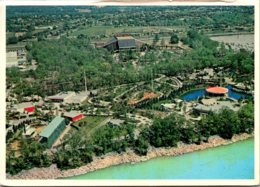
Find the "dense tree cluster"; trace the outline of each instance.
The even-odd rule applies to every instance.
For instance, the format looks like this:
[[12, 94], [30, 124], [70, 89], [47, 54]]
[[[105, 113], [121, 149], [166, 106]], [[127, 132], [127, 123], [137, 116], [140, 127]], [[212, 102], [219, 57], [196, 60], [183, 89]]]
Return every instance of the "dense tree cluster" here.
[[[207, 67], [215, 67], [220, 66], [233, 69], [235, 79], [237, 75], [246, 74], [249, 80], [253, 78], [254, 74], [254, 54], [242, 49], [237, 52], [230, 49], [226, 49], [222, 44], [220, 48], [218, 43], [211, 40], [206, 36], [193, 30], [188, 32], [187, 37], [183, 38], [183, 42], [188, 44], [193, 49], [189, 52], [187, 52], [180, 56], [166, 51], [160, 52], [156, 49], [148, 49], [144, 56], [139, 56], [138, 52], [127, 51], [119, 54], [120, 59], [125, 63], [120, 63], [116, 62], [111, 53], [104, 49], [96, 48], [92, 48], [87, 37], [72, 39], [63, 38], [59, 40], [36, 42], [31, 45], [26, 47], [29, 49], [29, 56], [37, 61], [39, 65], [35, 71], [21, 72], [16, 68], [7, 69], [7, 76], [9, 81], [16, 84], [15, 92], [25, 96], [35, 94], [44, 96], [56, 93], [60, 91], [67, 91], [72, 90], [79, 91], [84, 89], [84, 72], [86, 75], [88, 87], [92, 89], [103, 87], [109, 87], [126, 83], [132, 83], [140, 81], [151, 81], [151, 71], [154, 74], [164, 74], [174, 76], [184, 73], [191, 73], [195, 69], [201, 69]], [[130, 60], [139, 59], [140, 63], [143, 67], [137, 70]], [[33, 78], [35, 82], [29, 82], [25, 79], [29, 77]], [[32, 86], [24, 86], [28, 84]]]
[[74, 168], [87, 163], [91, 162], [94, 155], [99, 156], [103, 155], [110, 152], [116, 152], [120, 153], [125, 151], [127, 147], [131, 147], [134, 143], [134, 133], [133, 135], [134, 125], [132, 124], [125, 124], [122, 126], [108, 125], [98, 129], [91, 137], [92, 138], [88, 139], [79, 131], [69, 138], [67, 142], [66, 139], [63, 147], [58, 150], [55, 154], [54, 159], [54, 163], [57, 163], [58, 168], [65, 169]]
[[197, 123], [193, 124], [189, 121], [186, 120], [181, 116], [174, 114], [162, 119], [163, 118], [156, 119], [153, 124], [150, 128], [146, 128], [142, 131], [136, 144], [135, 149], [138, 154], [145, 155], [149, 144], [155, 147], [167, 147], [176, 146], [179, 141], [187, 143], [200, 143], [202, 137], [207, 138], [213, 135], [218, 135], [226, 139], [230, 139], [235, 134], [244, 133], [252, 133], [254, 126], [254, 108], [252, 102], [245, 105], [237, 112], [228, 109], [224, 109], [217, 113], [212, 113], [203, 118], [202, 120]]
[[239, 112], [235, 112], [231, 110], [225, 109], [220, 112], [221, 113], [214, 114], [210, 114], [199, 122], [198, 126], [202, 135], [206, 137], [217, 134], [224, 138], [228, 138], [229, 139], [235, 134], [246, 132], [246, 133], [250, 133], [253, 131], [254, 127], [254, 108], [252, 103], [249, 103], [241, 108]]
[[179, 38], [177, 34], [173, 33], [170, 39], [170, 43], [173, 44], [177, 44], [179, 42]]
[[45, 167], [49, 166], [52, 162], [50, 158], [47, 154], [43, 152], [46, 148], [46, 146], [40, 143], [33, 141], [29, 139], [22, 139], [19, 151], [21, 156], [15, 156], [14, 151], [11, 151], [6, 159], [6, 171], [11, 174], [15, 174], [21, 171], [21, 170], [25, 170], [30, 169], [34, 167]]

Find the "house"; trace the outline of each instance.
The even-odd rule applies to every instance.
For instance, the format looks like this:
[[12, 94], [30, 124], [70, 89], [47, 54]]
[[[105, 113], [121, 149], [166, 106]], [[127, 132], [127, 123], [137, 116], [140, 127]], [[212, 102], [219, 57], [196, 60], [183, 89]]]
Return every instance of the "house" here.
[[16, 111], [20, 113], [33, 113], [35, 110], [35, 105], [34, 107], [33, 103], [29, 102], [25, 102], [23, 103], [17, 104], [15, 107]]
[[47, 145], [50, 149], [54, 143], [58, 138], [65, 128], [66, 124], [65, 122], [65, 118], [59, 117], [61, 116], [56, 116], [51, 122], [48, 126], [46, 126], [40, 134], [41, 140], [39, 140], [43, 143], [47, 143]]
[[64, 115], [63, 116], [73, 122], [77, 121], [85, 117], [84, 116], [83, 114], [76, 111], [72, 111], [64, 113]]
[[17, 52], [15, 51], [10, 51], [6, 53], [6, 67], [8, 68], [13, 67], [17, 67], [18, 65], [18, 61]]

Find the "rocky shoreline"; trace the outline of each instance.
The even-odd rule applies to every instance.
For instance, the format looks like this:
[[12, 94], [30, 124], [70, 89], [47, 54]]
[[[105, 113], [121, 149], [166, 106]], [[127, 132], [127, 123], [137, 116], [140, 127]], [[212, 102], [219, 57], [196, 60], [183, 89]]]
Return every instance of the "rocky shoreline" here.
[[88, 164], [75, 169], [61, 170], [54, 164], [49, 167], [45, 168], [34, 168], [29, 170], [25, 170], [17, 174], [12, 176], [9, 174], [5, 175], [7, 179], [52, 179], [63, 178], [87, 173], [93, 171], [111, 166], [116, 165], [127, 163], [134, 163], [144, 161], [158, 157], [165, 156], [175, 156], [196, 151], [219, 146], [224, 145], [230, 144], [238, 141], [245, 140], [254, 136], [255, 135], [243, 133], [238, 135], [234, 135], [231, 140], [226, 140], [218, 136], [214, 136], [210, 137], [207, 143], [203, 143], [199, 145], [195, 144], [178, 144], [178, 147], [166, 148], [151, 148], [148, 152], [146, 156], [140, 156], [135, 154], [133, 150], [128, 150], [125, 152], [120, 154], [116, 153], [110, 153], [105, 155], [101, 157], [95, 157], [92, 162]]

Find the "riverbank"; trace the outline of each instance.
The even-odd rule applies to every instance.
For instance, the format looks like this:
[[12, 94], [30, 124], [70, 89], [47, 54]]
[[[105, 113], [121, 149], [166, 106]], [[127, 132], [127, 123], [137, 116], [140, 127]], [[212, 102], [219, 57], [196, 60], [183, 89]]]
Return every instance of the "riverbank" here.
[[196, 151], [233, 143], [238, 141], [245, 140], [249, 138], [253, 137], [253, 134], [249, 134], [243, 133], [244, 134], [234, 135], [231, 140], [227, 140], [223, 139], [218, 136], [214, 136], [210, 137], [208, 143], [203, 143], [199, 145], [193, 144], [179, 144], [178, 147], [168, 148], [153, 148], [149, 150], [146, 156], [142, 156], [136, 155], [131, 149], [125, 152], [120, 154], [114, 153], [110, 153], [101, 157], [95, 157], [92, 162], [88, 164], [75, 169], [63, 170], [58, 169], [56, 165], [52, 165], [46, 168], [34, 168], [29, 170], [23, 171], [16, 175], [12, 176], [7, 174], [7, 179], [52, 179], [63, 178], [86, 173], [93, 171], [111, 166], [116, 165], [127, 163], [134, 163], [144, 161], [158, 157], [165, 156], [175, 156]]

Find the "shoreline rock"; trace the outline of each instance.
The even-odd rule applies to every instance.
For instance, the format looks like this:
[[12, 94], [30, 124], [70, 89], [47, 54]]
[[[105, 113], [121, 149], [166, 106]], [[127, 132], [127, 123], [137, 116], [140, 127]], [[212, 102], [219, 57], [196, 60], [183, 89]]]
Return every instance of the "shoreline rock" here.
[[135, 154], [133, 150], [129, 149], [125, 152], [119, 154], [117, 153], [109, 153], [101, 157], [95, 157], [92, 162], [86, 165], [73, 169], [65, 170], [61, 170], [57, 168], [56, 164], [52, 164], [50, 167], [44, 168], [33, 168], [29, 170], [24, 170], [19, 173], [15, 175], [6, 174], [6, 179], [53, 179], [70, 177], [83, 174], [112, 166], [117, 165], [128, 163], [135, 163], [146, 161], [157, 157], [168, 156], [175, 156], [202, 150], [210, 148], [217, 147], [222, 145], [226, 145], [250, 138], [255, 136], [252, 134], [243, 133], [241, 134], [237, 134], [233, 136], [231, 140], [226, 140], [218, 136], [214, 136], [210, 137], [207, 143], [201, 143], [200, 145], [194, 144], [183, 144], [178, 147], [170, 147], [156, 148], [152, 147], [148, 152], [146, 156], [140, 156]]

